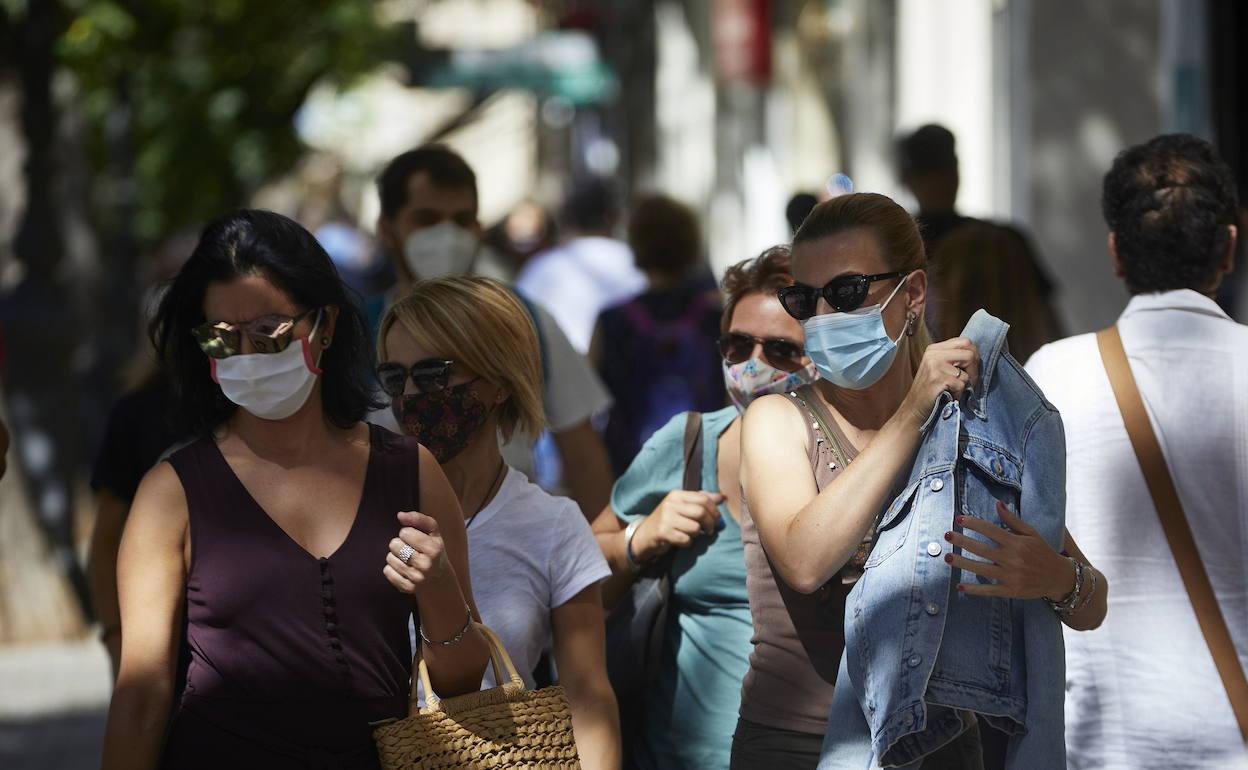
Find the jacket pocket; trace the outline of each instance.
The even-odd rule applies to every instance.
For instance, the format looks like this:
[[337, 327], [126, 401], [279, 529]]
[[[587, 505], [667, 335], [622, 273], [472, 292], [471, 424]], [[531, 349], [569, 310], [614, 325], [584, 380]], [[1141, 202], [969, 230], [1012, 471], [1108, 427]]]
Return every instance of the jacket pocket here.
[[871, 553], [863, 567], [869, 569], [880, 564], [901, 547], [907, 536], [913, 518], [910, 514], [920, 483], [916, 481], [897, 496], [886, 510], [877, 526]]

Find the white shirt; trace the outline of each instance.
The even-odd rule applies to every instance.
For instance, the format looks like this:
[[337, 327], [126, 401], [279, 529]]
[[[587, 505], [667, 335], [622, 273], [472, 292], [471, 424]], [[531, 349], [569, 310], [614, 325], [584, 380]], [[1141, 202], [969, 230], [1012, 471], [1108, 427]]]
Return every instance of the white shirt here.
[[[594, 415], [610, 408], [612, 401], [604, 385], [585, 357], [574, 349], [555, 320], [548, 311], [536, 303], [531, 303], [547, 369], [544, 373], [543, 404], [549, 428], [556, 432], [570, 428], [587, 420]], [[537, 480], [532, 448], [532, 438], [518, 433], [502, 447], [504, 458], [509, 465], [532, 479]], [[403, 432], [390, 408], [386, 407], [370, 415], [369, 420], [398, 433]], [[557, 488], [557, 471], [545, 474], [554, 477], [550, 485]]]
[[532, 257], [521, 270], [516, 279], [516, 287], [529, 298], [549, 309], [574, 347], [584, 355], [588, 350], [599, 313], [604, 309], [629, 300], [646, 289], [646, 277], [636, 268], [631, 250], [626, 244], [611, 238], [596, 236], [576, 238]]
[[[1070, 769], [1148, 770], [1248, 768], [1248, 755], [1130, 443], [1092, 334], [1065, 339], [1039, 349], [1026, 368], [1063, 416], [1067, 445], [1067, 525], [1076, 543], [1110, 581], [1108, 615], [1102, 628], [1089, 632], [1066, 631], [1067, 663], [1066, 721]], [[1235, 323], [1211, 300], [1193, 291], [1184, 290], [1133, 297], [1117, 323], [1126, 353], [1242, 664], [1248, 666], [1248, 327]]]
[[[533, 673], [543, 652], [552, 650], [551, 613], [589, 587], [610, 576], [610, 570], [589, 526], [577, 505], [567, 498], [551, 496], [513, 469], [509, 471], [493, 500], [469, 521], [467, 529], [472, 592], [483, 622], [497, 633], [528, 687], [534, 688]], [[492, 669], [487, 667], [483, 689], [496, 685]]]

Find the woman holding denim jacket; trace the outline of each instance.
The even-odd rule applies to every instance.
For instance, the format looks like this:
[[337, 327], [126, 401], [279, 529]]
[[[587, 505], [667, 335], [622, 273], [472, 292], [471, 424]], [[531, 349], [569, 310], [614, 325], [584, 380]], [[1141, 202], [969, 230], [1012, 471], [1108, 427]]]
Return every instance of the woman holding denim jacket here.
[[[741, 718], [734, 741], [733, 767], [755, 767], [763, 756], [781, 757], [780, 767], [815, 768], [843, 645], [843, 604], [866, 559], [873, 525], [893, 494], [898, 478], [909, 471], [922, 436], [920, 429], [942, 392], [958, 397], [979, 378], [980, 354], [966, 338], [931, 343], [923, 320], [927, 281], [923, 243], [914, 220], [896, 202], [877, 194], [850, 194], [819, 204], [796, 234], [793, 243], [795, 286], [780, 293], [785, 309], [804, 324], [807, 351], [820, 371], [821, 381], [794, 394], [762, 397], [748, 410], [743, 423], [741, 477], [748, 524], [744, 526], [755, 626], [755, 651], [743, 689]], [[1020, 518], [1000, 504], [997, 509], [1008, 530], [971, 517], [959, 523], [996, 543], [992, 547], [954, 531], [946, 534], [948, 542], [987, 561], [948, 554], [950, 565], [994, 581], [959, 585], [964, 593], [1009, 598], [1050, 598], [1068, 627], [1094, 629], [1104, 617], [1107, 583], [1066, 535], [1064, 553], [1056, 553]], [[925, 761], [924, 768], [982, 768], [980, 740], [973, 730]]]

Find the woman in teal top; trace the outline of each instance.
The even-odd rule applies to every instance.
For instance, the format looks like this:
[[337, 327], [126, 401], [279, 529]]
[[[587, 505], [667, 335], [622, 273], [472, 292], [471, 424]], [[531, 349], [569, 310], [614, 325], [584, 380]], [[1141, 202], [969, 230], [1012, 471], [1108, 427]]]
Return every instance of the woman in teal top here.
[[651, 437], [613, 489], [610, 504], [594, 521], [594, 531], [614, 573], [602, 590], [609, 607], [628, 588], [641, 566], [671, 549], [679, 549], [671, 570], [672, 595], [659, 668], [648, 690], [642, 731], [628, 753], [638, 769], [727, 769], [738, 718], [741, 682], [748, 668], [752, 629], [739, 517], [740, 489], [738, 473], [740, 413], [752, 399], [764, 394], [791, 390], [814, 379], [814, 368], [804, 355], [802, 328], [780, 305], [775, 291], [792, 283], [787, 248], [776, 248], [728, 270], [723, 283], [725, 306], [719, 348], [724, 360], [725, 383], [734, 405], [702, 416], [702, 490], [683, 490], [685, 414], [678, 415]]

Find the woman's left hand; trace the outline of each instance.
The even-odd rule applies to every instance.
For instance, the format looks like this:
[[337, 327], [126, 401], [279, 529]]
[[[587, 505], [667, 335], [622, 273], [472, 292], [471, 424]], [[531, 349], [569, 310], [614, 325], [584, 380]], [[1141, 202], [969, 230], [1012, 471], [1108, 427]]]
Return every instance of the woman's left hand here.
[[958, 584], [958, 590], [964, 594], [1020, 599], [1049, 598], [1057, 601], [1067, 596], [1074, 587], [1075, 577], [1073, 563], [1055, 551], [1032, 526], [1010, 511], [1006, 505], [998, 501], [997, 511], [1006, 529], [972, 516], [958, 516], [957, 521], [964, 529], [975, 531], [991, 540], [996, 546], [956, 532], [946, 532], [945, 539], [966, 552], [981, 557], [987, 561], [973, 560], [958, 554], [946, 554], [946, 562], [967, 572], [991, 579], [992, 583], [969, 582]]
[[[402, 526], [398, 536], [390, 542], [384, 573], [390, 583], [403, 593], [418, 595], [428, 584], [439, 581], [451, 573], [444, 542], [440, 534], [437, 522], [433, 517], [417, 512], [399, 512], [398, 519]], [[403, 554], [407, 556], [406, 562], [402, 558]]]

